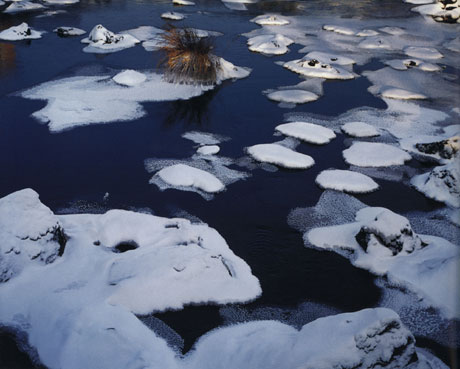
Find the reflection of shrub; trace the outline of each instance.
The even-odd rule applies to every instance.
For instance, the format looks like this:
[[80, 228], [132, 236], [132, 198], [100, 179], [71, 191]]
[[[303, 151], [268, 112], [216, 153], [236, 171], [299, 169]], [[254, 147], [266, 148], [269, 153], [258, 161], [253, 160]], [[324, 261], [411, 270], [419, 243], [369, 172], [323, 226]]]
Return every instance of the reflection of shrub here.
[[190, 84], [212, 84], [216, 82], [216, 76], [218, 65], [218, 58], [214, 56], [211, 52], [213, 48], [213, 41], [208, 37], [199, 37], [193, 29], [180, 29], [171, 27], [162, 34], [162, 45], [160, 50], [164, 52], [165, 56], [161, 63], [165, 68], [165, 75], [168, 80], [172, 82]]

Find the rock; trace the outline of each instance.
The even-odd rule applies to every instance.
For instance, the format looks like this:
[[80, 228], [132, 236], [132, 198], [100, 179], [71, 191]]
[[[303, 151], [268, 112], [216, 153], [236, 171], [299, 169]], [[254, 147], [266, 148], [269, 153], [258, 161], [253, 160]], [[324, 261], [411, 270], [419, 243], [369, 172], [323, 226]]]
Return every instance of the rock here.
[[436, 142], [424, 143], [418, 143], [415, 145], [416, 149], [422, 153], [432, 155], [438, 155], [444, 159], [452, 159], [460, 149], [460, 136], [454, 136], [454, 137]]

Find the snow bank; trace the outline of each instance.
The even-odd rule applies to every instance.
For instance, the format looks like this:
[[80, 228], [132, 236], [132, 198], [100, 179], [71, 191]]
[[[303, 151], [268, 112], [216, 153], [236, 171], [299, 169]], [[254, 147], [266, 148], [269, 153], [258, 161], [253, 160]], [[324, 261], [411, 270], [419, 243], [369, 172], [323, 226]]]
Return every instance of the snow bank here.
[[361, 138], [368, 137], [375, 137], [380, 135], [379, 131], [373, 126], [363, 122], [349, 122], [344, 124], [341, 128], [343, 132], [350, 136], [355, 137]]
[[114, 52], [118, 51], [135, 46], [135, 45], [141, 41], [129, 34], [116, 34], [106, 29], [106, 28], [99, 24], [94, 27], [87, 38], [82, 39], [80, 42], [90, 44], [83, 49], [84, 52], [95, 53], [101, 53]]
[[293, 40], [280, 34], [274, 34], [272, 35], [262, 35], [249, 38], [247, 42], [251, 51], [258, 52], [265, 54], [272, 55], [279, 55], [287, 53], [289, 51], [288, 46], [294, 42]]
[[351, 193], [368, 193], [376, 190], [380, 187], [373, 179], [363, 174], [347, 170], [342, 170], [332, 169], [322, 171], [316, 178], [315, 182], [323, 189], [329, 189]]
[[406, 161], [411, 160], [411, 156], [406, 152], [396, 147], [382, 143], [354, 142], [351, 147], [343, 151], [343, 157], [348, 164], [363, 167], [384, 167], [396, 165], [403, 165]]
[[146, 81], [147, 77], [145, 74], [132, 70], [126, 70], [124, 71], [119, 73], [112, 78], [115, 82], [121, 85], [132, 87], [140, 84]]
[[312, 92], [303, 90], [294, 90], [288, 89], [290, 90], [281, 90], [268, 93], [267, 97], [271, 100], [284, 103], [301, 104], [317, 100], [319, 97], [318, 95]]
[[36, 31], [29, 27], [27, 23], [24, 22], [17, 26], [14, 26], [0, 32], [0, 40], [15, 41], [19, 40], [34, 39], [40, 39], [43, 32]]
[[286, 168], [297, 169], [307, 169], [314, 165], [314, 160], [310, 156], [296, 152], [292, 150], [277, 144], [259, 144], [247, 148], [248, 154], [258, 161], [278, 165]]
[[300, 139], [306, 142], [319, 145], [326, 144], [336, 137], [334, 131], [328, 128], [318, 125], [310, 123], [304, 122], [292, 122], [290, 123], [282, 124], [275, 127], [275, 130], [285, 135]]

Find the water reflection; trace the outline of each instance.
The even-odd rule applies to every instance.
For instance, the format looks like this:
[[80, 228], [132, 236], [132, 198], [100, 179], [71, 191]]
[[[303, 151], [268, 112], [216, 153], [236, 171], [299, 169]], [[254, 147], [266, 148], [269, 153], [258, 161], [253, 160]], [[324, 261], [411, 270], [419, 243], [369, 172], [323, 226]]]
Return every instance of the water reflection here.
[[15, 45], [11, 43], [1, 43], [0, 41], [0, 75], [4, 75], [5, 74], [10, 70], [15, 68], [16, 64], [16, 54]]

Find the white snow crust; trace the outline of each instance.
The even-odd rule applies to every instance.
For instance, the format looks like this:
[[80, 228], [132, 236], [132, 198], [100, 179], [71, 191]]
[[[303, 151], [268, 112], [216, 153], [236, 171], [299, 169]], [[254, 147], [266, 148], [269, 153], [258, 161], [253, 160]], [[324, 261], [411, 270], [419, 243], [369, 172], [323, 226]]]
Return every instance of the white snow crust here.
[[360, 142], [354, 142], [351, 147], [343, 151], [343, 157], [348, 164], [363, 167], [384, 167], [398, 165], [402, 165], [407, 161], [411, 160], [411, 156], [406, 152], [394, 146], [382, 143]]
[[307, 169], [314, 165], [314, 160], [310, 156], [303, 154], [297, 152], [277, 144], [259, 144], [247, 148], [247, 152], [256, 160], [262, 162], [273, 164], [287, 168], [296, 169]]
[[322, 189], [329, 189], [351, 193], [368, 193], [376, 190], [380, 187], [373, 179], [363, 174], [347, 170], [330, 169], [320, 172], [315, 181]]
[[334, 131], [328, 128], [318, 125], [306, 122], [291, 122], [276, 126], [275, 130], [285, 135], [296, 138], [309, 143], [322, 145], [328, 143], [336, 137]]

